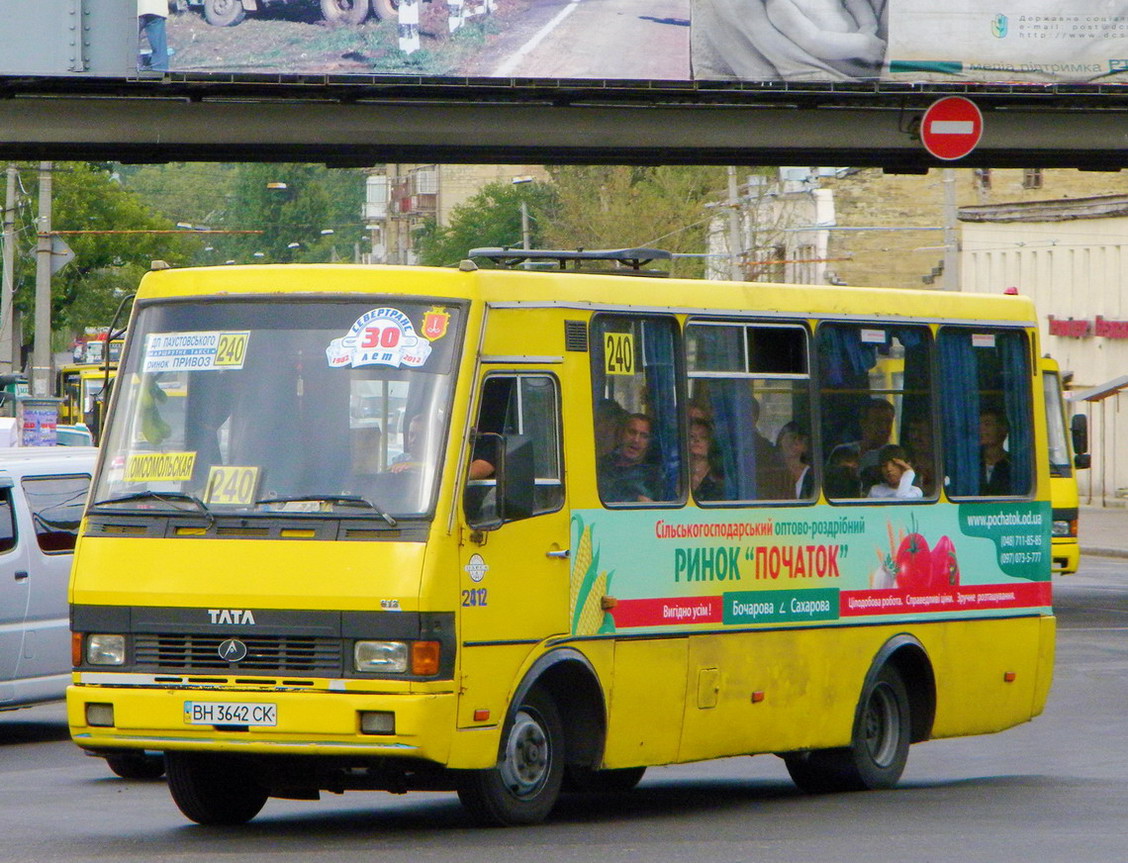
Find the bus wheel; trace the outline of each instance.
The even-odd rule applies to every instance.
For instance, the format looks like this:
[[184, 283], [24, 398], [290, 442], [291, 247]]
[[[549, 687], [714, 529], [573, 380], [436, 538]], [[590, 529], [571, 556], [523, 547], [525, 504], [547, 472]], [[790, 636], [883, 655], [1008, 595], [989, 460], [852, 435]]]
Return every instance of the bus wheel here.
[[577, 765], [568, 765], [565, 769], [563, 788], [567, 791], [585, 793], [621, 793], [633, 790], [643, 777], [647, 768], [643, 767], [597, 770]]
[[268, 797], [267, 791], [246, 775], [245, 766], [236, 760], [223, 756], [192, 753], [168, 752], [166, 758], [169, 789], [176, 805], [187, 818], [204, 825], [236, 825], [249, 821], [262, 809]]
[[557, 801], [563, 779], [563, 728], [555, 703], [545, 694], [535, 688], [530, 691], [506, 728], [500, 758], [495, 768], [468, 772], [458, 788], [459, 799], [477, 823], [489, 825], [507, 826], [537, 823], [545, 819]]
[[142, 752], [120, 752], [104, 756], [108, 766], [113, 773], [119, 777], [128, 780], [151, 780], [158, 779], [164, 775], [165, 771], [164, 755], [153, 755]]
[[801, 790], [811, 793], [891, 788], [897, 783], [906, 764], [910, 739], [910, 718], [908, 696], [903, 680], [895, 668], [885, 665], [863, 692], [849, 747], [790, 754], [784, 757], [789, 774]]

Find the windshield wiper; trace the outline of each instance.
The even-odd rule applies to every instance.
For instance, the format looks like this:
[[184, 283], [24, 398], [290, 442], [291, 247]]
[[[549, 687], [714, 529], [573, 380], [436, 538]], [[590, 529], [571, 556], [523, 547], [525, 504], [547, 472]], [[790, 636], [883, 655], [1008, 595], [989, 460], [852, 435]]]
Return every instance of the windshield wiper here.
[[294, 502], [323, 502], [346, 506], [358, 506], [367, 508], [384, 520], [391, 527], [396, 527], [398, 523], [392, 515], [363, 496], [355, 495], [320, 495], [314, 494], [304, 495], [300, 494], [259, 499], [254, 502], [255, 506]]
[[[214, 524], [214, 515], [205, 503], [197, 496], [189, 493], [170, 491], [162, 491], [144, 490], [116, 497], [97, 500], [92, 503], [91, 507], [114, 504], [127, 503], [145, 500], [153, 500], [173, 504], [181, 502], [193, 504], [199, 512], [206, 516], [209, 525]], [[176, 507], [177, 511], [186, 512], [182, 508]]]

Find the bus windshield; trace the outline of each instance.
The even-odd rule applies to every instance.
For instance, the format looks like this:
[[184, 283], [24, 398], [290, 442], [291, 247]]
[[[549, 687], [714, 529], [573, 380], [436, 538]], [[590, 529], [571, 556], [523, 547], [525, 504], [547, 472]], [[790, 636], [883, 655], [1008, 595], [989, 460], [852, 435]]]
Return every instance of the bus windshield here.
[[1048, 451], [1051, 476], [1068, 477], [1072, 475], [1072, 470], [1066, 432], [1064, 403], [1058, 372], [1044, 370], [1043, 379], [1048, 437]]
[[288, 512], [391, 518], [423, 516], [431, 510], [447, 428], [461, 313], [460, 307], [381, 297], [320, 299], [315, 302], [227, 300], [150, 302], [138, 310], [123, 372], [119, 377], [115, 420], [92, 500], [95, 508], [169, 511], [202, 509], [214, 514], [271, 515]]

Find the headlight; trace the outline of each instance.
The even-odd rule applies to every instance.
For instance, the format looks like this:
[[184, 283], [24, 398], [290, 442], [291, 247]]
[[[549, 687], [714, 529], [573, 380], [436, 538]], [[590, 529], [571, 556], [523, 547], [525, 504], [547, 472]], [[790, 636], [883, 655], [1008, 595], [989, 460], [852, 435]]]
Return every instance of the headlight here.
[[1057, 537], [1067, 537], [1075, 535], [1072, 522], [1067, 520], [1056, 520], [1052, 522], [1052, 536]]
[[408, 665], [408, 646], [405, 642], [383, 641], [357, 641], [354, 647], [354, 666], [357, 672], [400, 673], [406, 672]]
[[92, 665], [115, 666], [125, 665], [125, 639], [123, 635], [93, 634], [86, 637], [86, 662]]

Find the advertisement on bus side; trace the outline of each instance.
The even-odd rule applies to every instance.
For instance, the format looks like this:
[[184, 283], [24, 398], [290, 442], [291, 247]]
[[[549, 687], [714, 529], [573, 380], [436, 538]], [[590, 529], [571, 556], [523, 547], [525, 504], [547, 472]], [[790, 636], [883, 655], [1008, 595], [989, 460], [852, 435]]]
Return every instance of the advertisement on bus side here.
[[921, 620], [1048, 613], [1051, 605], [1050, 562], [1050, 511], [1047, 503], [1025, 502], [919, 507], [862, 506], [832, 510], [692, 511], [576, 511], [572, 520], [571, 618], [573, 634], [587, 635], [679, 629], [848, 623], [890, 617]]

